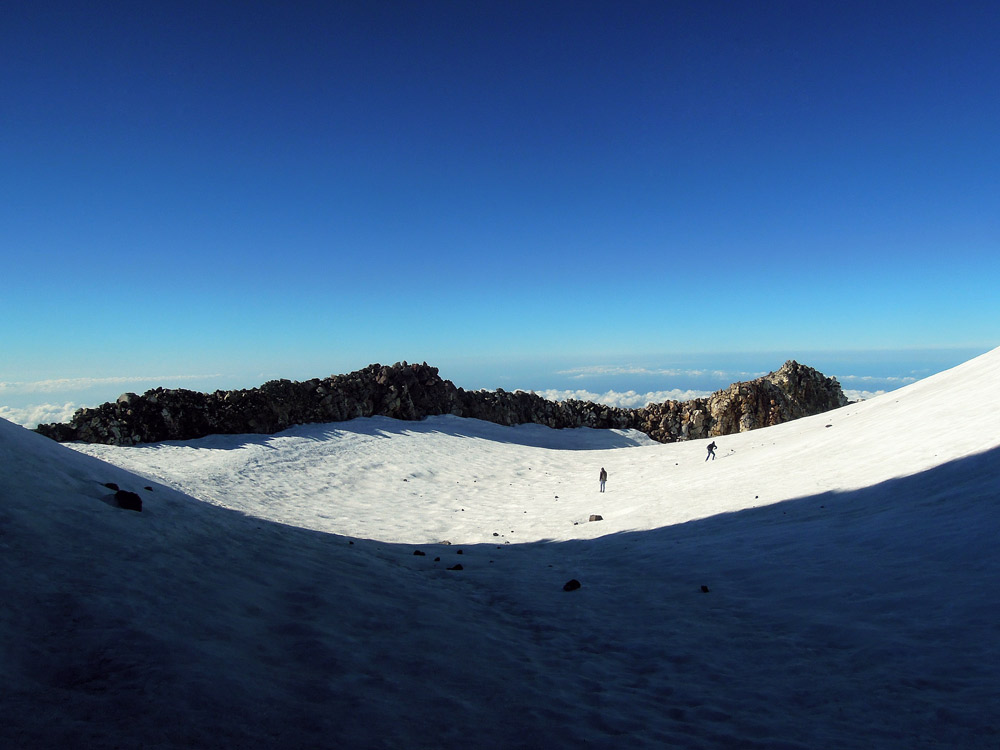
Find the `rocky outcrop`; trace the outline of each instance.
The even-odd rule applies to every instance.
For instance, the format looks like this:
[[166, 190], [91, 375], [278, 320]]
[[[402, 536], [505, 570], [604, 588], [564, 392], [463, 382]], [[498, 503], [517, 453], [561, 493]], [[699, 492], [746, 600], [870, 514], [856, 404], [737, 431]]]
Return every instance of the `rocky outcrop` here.
[[635, 410], [573, 400], [554, 402], [524, 391], [466, 391], [441, 378], [436, 368], [423, 364], [398, 363], [390, 367], [375, 364], [354, 373], [300, 382], [284, 380], [271, 381], [258, 388], [204, 393], [181, 389], [153, 389], [142, 395], [127, 392], [109, 404], [77, 411], [69, 424], [40, 425], [36, 431], [56, 440], [126, 445], [171, 440], [187, 440], [211, 434], [275, 433], [297, 424], [332, 422], [379, 415], [408, 421], [445, 413], [507, 425], [536, 423], [555, 428], [582, 427], [639, 429], [662, 443], [741, 432], [825, 411], [847, 404], [838, 382], [791, 360], [780, 369], [756, 380], [734, 384], [706, 398], [684, 402], [669, 401]]
[[735, 383], [707, 397], [684, 402], [668, 401], [661, 404], [652, 404], [638, 410], [639, 423], [634, 426], [660, 442], [711, 437], [736, 433], [773, 425], [847, 405], [847, 401], [836, 379], [826, 377], [814, 369], [790, 360], [777, 371], [751, 381]]

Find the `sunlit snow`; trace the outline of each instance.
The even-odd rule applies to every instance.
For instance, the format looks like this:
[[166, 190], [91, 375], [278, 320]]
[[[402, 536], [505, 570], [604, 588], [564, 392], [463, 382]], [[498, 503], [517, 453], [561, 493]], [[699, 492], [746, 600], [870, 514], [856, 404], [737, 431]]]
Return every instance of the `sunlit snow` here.
[[[295, 428], [274, 436], [222, 436], [129, 448], [59, 444], [0, 421], [0, 592], [5, 603], [0, 618], [0, 739], [6, 747], [370, 747], [997, 748], [1000, 739], [1000, 415], [1000, 349], [958, 367], [874, 399], [776, 427], [716, 438], [718, 459], [706, 461], [706, 440], [660, 445], [635, 432], [506, 427], [448, 416], [408, 422], [377, 418]], [[143, 495], [142, 514], [114, 508], [106, 481]], [[598, 493], [598, 471], [610, 473], [606, 494]]]

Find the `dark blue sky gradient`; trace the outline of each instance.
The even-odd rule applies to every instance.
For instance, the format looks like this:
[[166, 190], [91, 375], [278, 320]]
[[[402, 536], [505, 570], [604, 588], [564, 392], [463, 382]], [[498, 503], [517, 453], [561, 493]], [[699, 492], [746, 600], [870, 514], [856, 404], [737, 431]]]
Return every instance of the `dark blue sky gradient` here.
[[0, 32], [3, 71], [0, 216], [6, 287], [0, 310], [6, 320], [0, 380], [95, 376], [142, 370], [305, 377], [355, 369], [373, 361], [494, 362], [499, 357], [591, 363], [668, 353], [988, 347], [999, 345], [1000, 208], [1000, 3], [656, 2], [36, 3], [4, 7]]

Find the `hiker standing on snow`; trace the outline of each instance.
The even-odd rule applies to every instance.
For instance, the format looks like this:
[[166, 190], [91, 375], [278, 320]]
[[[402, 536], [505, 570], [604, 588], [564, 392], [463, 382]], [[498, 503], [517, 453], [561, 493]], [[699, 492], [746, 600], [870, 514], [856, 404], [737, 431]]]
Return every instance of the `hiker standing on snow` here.
[[608, 475], [605, 469], [602, 467], [599, 474], [600, 492], [605, 492], [605, 486], [607, 479]]
[[715, 458], [715, 450], [717, 446], [713, 440], [707, 447], [708, 454], [705, 460], [708, 461], [710, 457], [713, 461]]

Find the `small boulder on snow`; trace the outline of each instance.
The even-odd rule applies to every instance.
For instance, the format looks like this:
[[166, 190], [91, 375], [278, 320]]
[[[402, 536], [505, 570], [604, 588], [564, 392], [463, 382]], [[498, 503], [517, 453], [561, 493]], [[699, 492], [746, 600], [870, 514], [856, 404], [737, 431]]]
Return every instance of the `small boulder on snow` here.
[[130, 510], [141, 512], [142, 508], [142, 498], [136, 493], [125, 490], [118, 490], [115, 494], [115, 500], [120, 508]]

